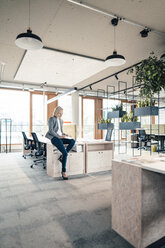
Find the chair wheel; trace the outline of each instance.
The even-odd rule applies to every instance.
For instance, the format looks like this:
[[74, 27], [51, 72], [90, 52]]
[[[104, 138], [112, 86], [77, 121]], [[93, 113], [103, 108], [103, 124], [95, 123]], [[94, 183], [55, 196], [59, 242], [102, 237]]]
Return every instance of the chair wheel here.
[[29, 166], [32, 168], [33, 168], [33, 165]]

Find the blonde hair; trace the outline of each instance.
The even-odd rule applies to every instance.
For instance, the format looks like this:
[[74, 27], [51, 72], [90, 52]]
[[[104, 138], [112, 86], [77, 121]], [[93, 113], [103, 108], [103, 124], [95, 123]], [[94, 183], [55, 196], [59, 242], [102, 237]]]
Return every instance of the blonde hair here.
[[53, 115], [56, 116], [57, 116], [57, 114], [61, 111], [59, 110], [63, 110], [63, 108], [59, 106], [57, 106], [54, 110]]

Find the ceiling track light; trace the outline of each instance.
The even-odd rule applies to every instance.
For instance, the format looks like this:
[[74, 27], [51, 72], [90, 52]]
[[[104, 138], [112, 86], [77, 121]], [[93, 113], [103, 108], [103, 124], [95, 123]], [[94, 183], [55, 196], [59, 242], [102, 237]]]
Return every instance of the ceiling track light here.
[[32, 33], [32, 31], [30, 27], [30, 0], [29, 1], [29, 28], [28, 28], [26, 33], [22, 33], [17, 36], [15, 42], [16, 45], [20, 48], [27, 50], [37, 50], [42, 48], [43, 46], [43, 44], [41, 38], [37, 35]]
[[40, 87], [43, 88], [45, 86], [47, 86], [47, 82], [45, 82], [41, 84]]
[[151, 30], [147, 28], [143, 29], [140, 33], [142, 38], [144, 38], [148, 37], [148, 34]]
[[[67, 0], [67, 1], [77, 5], [88, 9], [104, 15], [112, 18], [116, 18], [116, 14], [105, 11], [101, 10], [103, 9], [96, 8], [96, 7], [89, 4], [83, 3], [82, 1], [78, 2], [73, 0]], [[144, 28], [142, 29], [146, 28], [145, 26], [128, 19], [122, 16], [120, 18], [121, 21], [131, 25], [135, 26], [139, 28]], [[152, 33], [153, 32], [160, 35], [165, 36], [165, 33], [163, 32], [161, 32], [157, 30], [152, 29]]]
[[92, 86], [91, 85], [89, 86], [90, 90], [92, 90]]
[[120, 66], [124, 64], [125, 64], [126, 61], [124, 56], [122, 55], [117, 54], [116, 45], [116, 39], [115, 28], [118, 24], [118, 20], [120, 19], [117, 18], [113, 18], [111, 21], [111, 23], [114, 27], [114, 49], [113, 54], [108, 56], [105, 61], [108, 61], [110, 67], [111, 66]]
[[117, 81], [119, 79], [117, 74], [115, 74], [115, 77]]

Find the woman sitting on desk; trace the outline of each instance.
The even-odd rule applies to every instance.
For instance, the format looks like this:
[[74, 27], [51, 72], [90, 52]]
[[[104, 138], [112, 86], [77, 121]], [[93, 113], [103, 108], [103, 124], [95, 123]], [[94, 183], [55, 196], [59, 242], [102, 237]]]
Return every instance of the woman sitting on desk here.
[[[67, 156], [70, 150], [71, 150], [75, 143], [75, 140], [73, 139], [67, 138], [68, 136], [67, 134], [63, 133], [63, 121], [61, 118], [63, 114], [63, 109], [59, 106], [55, 108], [54, 112], [54, 116], [51, 117], [48, 122], [49, 130], [46, 135], [47, 138], [50, 139], [52, 144], [58, 148], [58, 149], [62, 154], [59, 159], [61, 161], [62, 165], [62, 177], [64, 180], [68, 180], [68, 178], [66, 175], [66, 168]], [[65, 150], [64, 144], [68, 144], [67, 148]]]

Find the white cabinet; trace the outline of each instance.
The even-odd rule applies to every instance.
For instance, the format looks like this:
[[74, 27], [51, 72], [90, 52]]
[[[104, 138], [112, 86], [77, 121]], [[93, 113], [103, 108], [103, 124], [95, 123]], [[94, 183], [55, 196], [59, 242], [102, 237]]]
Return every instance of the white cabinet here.
[[69, 171], [69, 175], [73, 175], [82, 174], [85, 172], [85, 165], [84, 156], [84, 152], [71, 152], [70, 154], [69, 152], [68, 160], [68, 164], [69, 168], [68, 173]]
[[[85, 164], [84, 145], [83, 147], [83, 151], [81, 152], [70, 152], [68, 155], [66, 167], [66, 171], [68, 176], [70, 175], [74, 175], [81, 174], [85, 173]], [[57, 159], [60, 157], [61, 153], [57, 150], [54, 152], [53, 150], [56, 148], [51, 144], [47, 144], [47, 174], [52, 177], [59, 177], [61, 176], [62, 166], [61, 162]]]
[[111, 142], [97, 142], [93, 143], [87, 143], [86, 146], [86, 173], [96, 172], [110, 170], [112, 169], [113, 148], [113, 143]]
[[47, 174], [52, 177], [60, 177], [61, 175], [62, 168], [61, 163], [58, 159], [60, 157], [61, 153], [59, 151], [54, 152], [54, 146], [51, 144], [47, 144]]
[[[73, 151], [68, 154], [67, 163], [66, 167], [67, 175], [75, 175], [87, 173], [111, 170], [112, 164], [113, 152], [113, 142], [103, 141], [96, 141], [94, 142], [87, 142], [82, 144], [82, 152], [73, 152]], [[51, 144], [47, 144], [47, 174], [52, 177], [60, 177], [61, 175], [62, 166], [58, 159], [61, 154], [57, 149], [56, 152], [52, 151], [56, 148]]]

